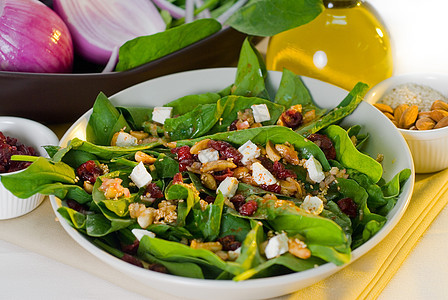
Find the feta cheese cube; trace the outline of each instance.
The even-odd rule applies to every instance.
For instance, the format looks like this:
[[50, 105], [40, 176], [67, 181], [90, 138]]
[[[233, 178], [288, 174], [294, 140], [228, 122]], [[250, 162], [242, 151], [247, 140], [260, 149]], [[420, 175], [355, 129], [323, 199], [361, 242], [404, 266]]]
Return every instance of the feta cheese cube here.
[[134, 235], [139, 241], [144, 237], [142, 236], [149, 236], [151, 238], [155, 238], [156, 235], [152, 232], [147, 230], [141, 229], [132, 229], [131, 231]]
[[269, 240], [267, 245], [265, 249], [265, 254], [268, 259], [271, 259], [279, 256], [283, 254], [284, 253], [288, 252], [289, 247], [288, 246], [288, 240], [289, 240], [286, 234], [287, 233], [282, 233], [273, 237]]
[[304, 166], [308, 171], [309, 177], [313, 182], [319, 183], [323, 180], [325, 179], [325, 175], [323, 171], [322, 170], [322, 166], [320, 162], [312, 156], [305, 162]]
[[216, 191], [217, 195], [220, 190], [224, 197], [230, 198], [234, 196], [238, 188], [238, 182], [237, 178], [233, 177], [227, 177], [220, 183]]
[[205, 163], [214, 161], [219, 160], [219, 152], [216, 150], [212, 148], [209, 148], [199, 151], [198, 156], [198, 158], [201, 163]]
[[260, 163], [256, 162], [252, 164], [252, 176], [255, 182], [260, 185], [263, 184], [267, 185], [271, 185], [277, 183], [277, 179]]
[[311, 214], [318, 215], [323, 211], [324, 205], [323, 207], [323, 202], [319, 197], [307, 195], [304, 200], [300, 206], [300, 208]]
[[260, 156], [260, 148], [255, 144], [252, 141], [248, 140], [247, 142], [238, 148], [238, 150], [243, 156], [242, 160], [240, 161], [244, 164], [246, 164], [252, 160]]
[[140, 162], [132, 171], [129, 177], [130, 177], [132, 181], [136, 184], [138, 188], [140, 188], [147, 185], [152, 182], [152, 177], [150, 173], [147, 170], [143, 163], [144, 162]]
[[137, 138], [123, 131], [122, 131], [118, 133], [115, 145], [121, 147], [125, 147], [136, 146], [138, 141]]
[[252, 105], [251, 107], [252, 109], [255, 122], [260, 123], [265, 121], [269, 121], [271, 119], [270, 115], [269, 110], [266, 104], [259, 104], [255, 105]]
[[155, 107], [152, 114], [152, 120], [161, 124], [164, 124], [165, 120], [171, 117], [172, 109], [174, 108], [170, 107]]

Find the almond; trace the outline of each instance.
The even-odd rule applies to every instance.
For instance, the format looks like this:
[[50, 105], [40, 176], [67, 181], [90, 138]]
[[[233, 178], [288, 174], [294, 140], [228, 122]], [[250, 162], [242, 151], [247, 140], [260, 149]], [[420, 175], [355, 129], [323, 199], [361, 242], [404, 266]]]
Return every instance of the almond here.
[[389, 105], [381, 103], [375, 103], [374, 106], [379, 110], [384, 113], [388, 113], [393, 114], [393, 110]]
[[433, 129], [436, 123], [433, 119], [426, 117], [427, 118], [422, 118], [417, 120], [415, 125], [418, 130], [426, 130]]
[[401, 116], [406, 109], [409, 108], [409, 105], [405, 104], [401, 104], [395, 108], [394, 112], [394, 116], [396, 120], [400, 120]]
[[432, 118], [435, 122], [439, 122], [441, 119], [447, 116], [448, 116], [448, 111], [443, 110], [439, 109], [436, 109], [431, 111], [430, 118]]
[[423, 118], [431, 118], [431, 116], [430, 116], [432, 111], [422, 111], [424, 112], [419, 112], [418, 117], [418, 119]]
[[438, 122], [437, 123], [434, 127], [434, 129], [436, 129], [448, 126], [448, 117], [445, 117], [443, 118]]
[[431, 107], [431, 110], [436, 110], [441, 109], [439, 110], [444, 110], [448, 111], [448, 103], [445, 102], [441, 100], [438, 100], [434, 101]]
[[409, 107], [404, 111], [399, 120], [399, 126], [400, 128], [409, 129], [415, 122], [417, 118], [418, 114], [418, 107], [417, 105], [413, 105]]
[[396, 119], [395, 118], [394, 115], [388, 112], [383, 112], [383, 113], [386, 117], [392, 121]]

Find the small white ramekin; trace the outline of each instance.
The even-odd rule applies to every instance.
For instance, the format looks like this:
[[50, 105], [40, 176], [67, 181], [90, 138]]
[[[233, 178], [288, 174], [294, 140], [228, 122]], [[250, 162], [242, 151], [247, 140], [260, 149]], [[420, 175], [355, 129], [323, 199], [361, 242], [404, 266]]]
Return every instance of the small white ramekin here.
[[[49, 145], [58, 145], [59, 140], [52, 130], [45, 126], [37, 122], [23, 118], [13, 117], [0, 117], [0, 130], [5, 136], [9, 136], [18, 139], [19, 143], [23, 144], [27, 146], [31, 146], [42, 156], [49, 157], [42, 146]], [[32, 197], [25, 199], [21, 199], [15, 196], [4, 187], [0, 181], [0, 220], [15, 218], [26, 214], [30, 212], [40, 205], [44, 198], [44, 196], [40, 194], [33, 195]], [[14, 172], [0, 174], [0, 176], [6, 176], [23, 171], [23, 170]]]
[[[448, 168], [448, 127], [421, 131], [415, 130], [398, 129], [408, 143], [413, 159], [416, 173], [430, 173], [439, 171]], [[365, 96], [365, 101], [373, 104], [377, 102], [387, 93], [395, 87], [399, 85], [408, 83], [428, 86], [443, 94], [446, 98], [448, 95], [448, 74], [427, 73], [419, 74], [404, 74], [391, 77], [381, 82], [372, 88]]]

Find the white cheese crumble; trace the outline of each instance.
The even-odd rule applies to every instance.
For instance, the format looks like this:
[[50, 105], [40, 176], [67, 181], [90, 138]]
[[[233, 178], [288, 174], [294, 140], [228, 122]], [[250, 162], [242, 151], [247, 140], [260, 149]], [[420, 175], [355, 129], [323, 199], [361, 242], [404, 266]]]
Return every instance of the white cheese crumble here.
[[251, 160], [256, 158], [260, 156], [260, 148], [255, 144], [252, 141], [248, 140], [247, 142], [238, 148], [238, 151], [244, 156], [241, 160], [242, 163], [245, 164], [249, 163]]
[[199, 151], [198, 156], [198, 158], [201, 163], [205, 163], [214, 161], [219, 160], [219, 151], [216, 150], [212, 148], [209, 148]]
[[267, 245], [265, 249], [265, 254], [268, 259], [274, 258], [279, 256], [283, 254], [284, 253], [288, 252], [288, 238], [286, 234], [287, 233], [283, 233], [273, 237], [269, 240]]
[[164, 124], [165, 120], [171, 117], [172, 109], [174, 108], [170, 107], [155, 107], [152, 114], [152, 120], [161, 124]]
[[131, 178], [131, 179], [136, 185], [139, 188], [143, 187], [147, 185], [152, 182], [152, 177], [150, 173], [147, 170], [142, 161], [136, 167], [134, 167], [129, 177]]
[[277, 179], [260, 163], [256, 162], [252, 164], [252, 176], [255, 182], [260, 185], [263, 184], [267, 185], [271, 185], [277, 183]]
[[147, 230], [141, 229], [132, 229], [131, 231], [134, 235], [139, 241], [144, 237], [142, 236], [149, 236], [150, 238], [154, 238], [156, 236], [155, 233], [152, 232]]
[[118, 133], [115, 145], [121, 147], [125, 147], [136, 146], [138, 141], [137, 138], [123, 131], [122, 131]]
[[218, 194], [220, 190], [224, 197], [230, 198], [234, 196], [238, 188], [238, 182], [237, 178], [233, 177], [226, 177], [219, 185], [216, 191], [217, 195]]
[[301, 203], [300, 208], [311, 214], [318, 215], [323, 211], [324, 205], [323, 207], [323, 202], [319, 197], [307, 195], [304, 200], [302, 204]]
[[260, 104], [256, 105], [252, 105], [251, 107], [252, 109], [255, 122], [260, 123], [265, 121], [269, 121], [271, 119], [270, 115], [269, 110], [266, 104]]
[[305, 162], [304, 166], [308, 171], [309, 177], [313, 182], [319, 183], [323, 180], [325, 179], [325, 175], [323, 171], [322, 170], [322, 166], [320, 162], [312, 156]]

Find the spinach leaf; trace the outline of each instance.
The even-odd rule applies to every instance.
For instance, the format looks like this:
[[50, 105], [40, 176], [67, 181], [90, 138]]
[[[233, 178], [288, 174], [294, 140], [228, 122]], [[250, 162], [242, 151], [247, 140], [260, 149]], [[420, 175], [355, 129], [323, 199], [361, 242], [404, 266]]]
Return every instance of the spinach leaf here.
[[143, 130], [143, 124], [148, 121], [152, 121], [152, 116], [153, 108], [151, 107], [116, 107], [119, 112], [120, 112], [131, 127], [130, 129], [139, 130]]
[[366, 175], [375, 183], [381, 179], [383, 171], [381, 164], [369, 156], [358, 151], [350, 139], [346, 131], [342, 127], [335, 125], [330, 125], [324, 132], [332, 141], [336, 150], [336, 158], [344, 167], [356, 170]]
[[238, 112], [243, 111], [246, 109], [250, 109], [252, 105], [261, 104], [265, 104], [268, 108], [270, 115], [271, 119], [262, 123], [264, 125], [274, 125], [284, 110], [283, 106], [279, 105], [267, 100], [261, 98], [253, 97], [247, 97], [231, 95], [223, 98], [218, 101], [220, 106], [223, 107], [221, 118], [219, 120], [213, 127], [208, 134], [219, 132], [225, 132], [234, 120], [236, 120], [238, 116]]
[[177, 222], [178, 226], [185, 226], [186, 220], [187, 217], [194, 205], [199, 202], [200, 198], [199, 197], [199, 193], [194, 187], [194, 186], [182, 183], [177, 184], [172, 184], [167, 187], [165, 191], [165, 198], [168, 200], [177, 200], [181, 199], [185, 201], [183, 201], [178, 203], [178, 213]]
[[157, 158], [156, 163], [155, 161], [154, 165], [156, 169], [157, 177], [165, 179], [166, 178], [173, 178], [175, 174], [179, 173], [179, 163], [174, 159], [170, 157], [165, 154], [161, 153]]
[[309, 91], [303, 82], [300, 76], [292, 72], [287, 69], [283, 69], [281, 81], [279, 87], [275, 96], [274, 102], [284, 106], [286, 109], [294, 105], [300, 104], [303, 106], [310, 105], [314, 105], [312, 97]]
[[101, 145], [110, 145], [110, 142], [114, 133], [119, 131], [124, 128], [131, 129], [123, 116], [111, 103], [104, 93], [101, 92], [97, 97], [93, 107], [93, 110], [86, 128], [86, 139], [94, 144]]
[[229, 235], [234, 235], [236, 240], [241, 242], [244, 240], [251, 229], [250, 222], [248, 219], [242, 218], [226, 212], [222, 214], [222, 219], [219, 237], [223, 237]]
[[86, 215], [85, 215], [65, 206], [62, 206], [57, 209], [58, 213], [60, 213], [63, 218], [69, 223], [69, 225], [78, 230], [85, 233], [86, 223]]
[[174, 116], [186, 114], [195, 108], [200, 105], [207, 104], [212, 104], [217, 102], [221, 97], [221, 95], [214, 93], [208, 93], [193, 95], [187, 95], [170, 102], [163, 106], [169, 107], [173, 107], [172, 115]]
[[188, 224], [187, 228], [191, 232], [200, 232], [202, 237], [206, 241], [214, 241], [218, 237], [220, 230], [221, 221], [222, 213], [224, 202], [224, 196], [220, 192], [214, 202], [207, 205], [206, 209], [202, 211], [200, 204], [196, 203], [192, 210], [193, 214], [193, 221]]
[[219, 104], [206, 104], [198, 106], [190, 112], [176, 118], [170, 118], [165, 120], [164, 127], [170, 136], [172, 140], [178, 140], [198, 137], [208, 132], [220, 118], [222, 114], [223, 107]]
[[239, 31], [249, 35], [260, 36], [272, 36], [286, 30], [303, 25], [311, 21], [321, 13], [324, 8], [321, 0], [279, 0], [275, 1], [267, 0], [253, 0], [232, 15], [226, 23]]
[[107, 218], [102, 214], [88, 214], [86, 217], [86, 234], [93, 237], [102, 237], [108, 234], [130, 226], [133, 222], [132, 220], [116, 219], [111, 219]]
[[[266, 259], [261, 255], [260, 250], [260, 246], [264, 239], [263, 233], [262, 226], [261, 222], [251, 220], [251, 231], [248, 233], [241, 246], [241, 252], [235, 263], [238, 263], [242, 270], [246, 271], [253, 268], [266, 261]], [[233, 279], [238, 281], [238, 275]]]
[[125, 71], [157, 59], [181, 49], [200, 40], [217, 32], [221, 29], [221, 24], [214, 19], [200, 19], [193, 22], [169, 29], [162, 32], [147, 36], [138, 37], [132, 40], [128, 41], [119, 48], [119, 60], [114, 71]]
[[362, 101], [364, 96], [368, 90], [368, 85], [359, 81], [355, 86], [350, 92], [341, 102], [337, 107], [329, 111], [328, 113], [321, 117], [296, 129], [296, 132], [306, 137], [321, 130], [322, 129], [332, 124], [335, 124], [340, 121], [345, 117], [351, 114]]
[[[316, 257], [311, 257], [307, 259], [301, 259], [294, 256], [289, 253], [286, 253], [282, 255], [269, 260], [236, 276], [234, 280], [237, 281], [246, 280], [250, 278], [258, 277], [262, 277], [275, 276], [275, 273], [269, 272], [269, 269], [276, 265], [280, 265], [285, 267], [292, 271], [299, 272], [313, 268], [326, 262]], [[261, 276], [255, 276], [263, 271], [268, 273]]]
[[267, 71], [263, 59], [258, 51], [247, 38], [246, 38], [242, 46], [238, 63], [236, 78], [233, 86], [230, 92], [235, 95], [250, 97], [258, 97], [260, 98], [269, 99], [269, 95], [265, 85], [265, 80], [267, 75]]
[[315, 144], [288, 128], [281, 126], [262, 126], [264, 127], [251, 128], [237, 131], [217, 133], [191, 140], [183, 140], [175, 142], [177, 146], [189, 145], [190, 146], [201, 140], [209, 138], [213, 140], [223, 140], [240, 146], [249, 140], [256, 144], [265, 145], [267, 141], [271, 141], [275, 144], [283, 144], [287, 142], [294, 146], [296, 151], [298, 151], [300, 157], [308, 158], [314, 156], [322, 165], [324, 170], [329, 170], [330, 166], [321, 149]]

